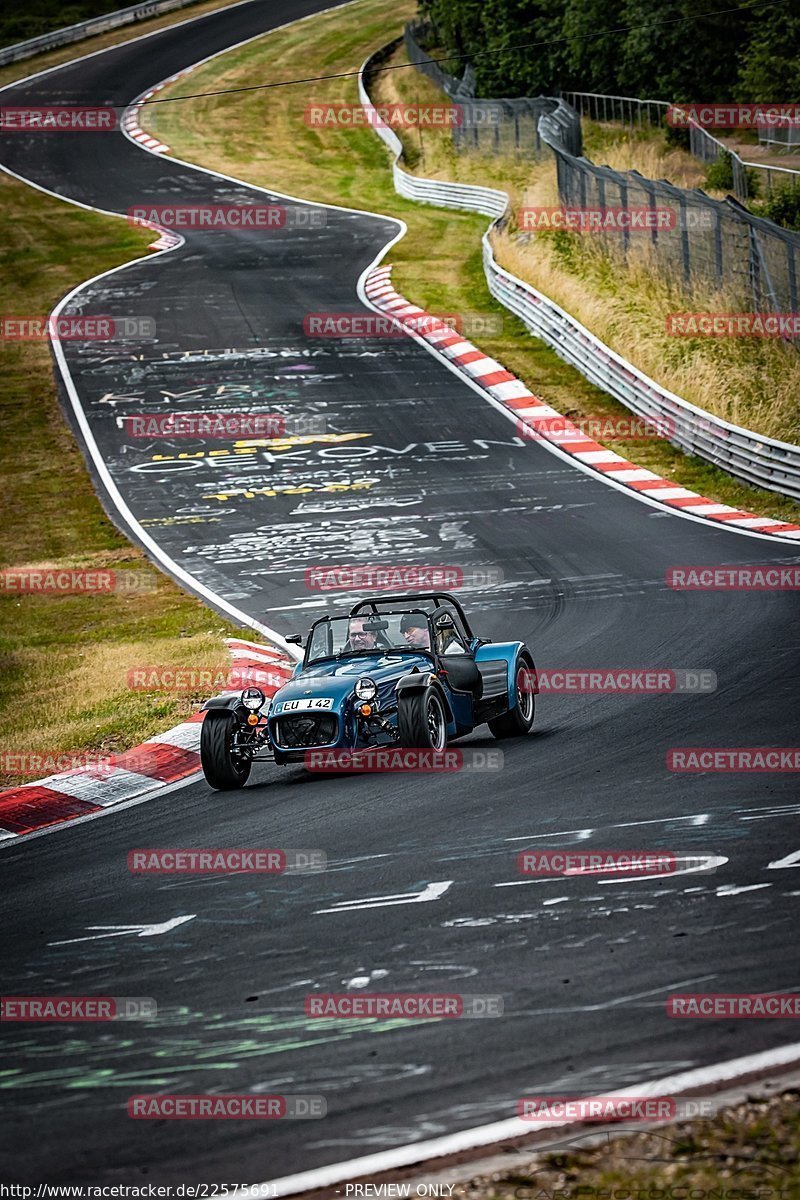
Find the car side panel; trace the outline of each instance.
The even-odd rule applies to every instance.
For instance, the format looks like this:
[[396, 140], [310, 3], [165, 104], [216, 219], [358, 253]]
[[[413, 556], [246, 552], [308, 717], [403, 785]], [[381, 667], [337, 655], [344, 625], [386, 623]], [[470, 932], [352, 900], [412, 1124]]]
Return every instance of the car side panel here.
[[475, 661], [482, 675], [484, 687], [484, 700], [499, 698], [505, 692], [506, 698], [505, 712], [516, 706], [516, 681], [514, 677], [514, 668], [518, 653], [523, 650], [530, 654], [526, 644], [519, 642], [509, 642], [505, 643], [491, 642], [479, 646], [475, 653]]

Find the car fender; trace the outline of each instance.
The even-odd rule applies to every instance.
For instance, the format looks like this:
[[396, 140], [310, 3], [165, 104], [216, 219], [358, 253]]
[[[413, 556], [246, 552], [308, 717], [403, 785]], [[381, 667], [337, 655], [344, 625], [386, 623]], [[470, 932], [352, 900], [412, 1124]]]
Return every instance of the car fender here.
[[208, 699], [202, 706], [200, 711], [205, 711], [225, 709], [235, 712], [245, 720], [249, 712], [241, 703], [241, 692], [232, 694], [222, 694]]
[[533, 664], [534, 694], [539, 692], [533, 655], [525, 643], [521, 642], [509, 642], [505, 643], [489, 642], [480, 645], [475, 652], [475, 660], [477, 664], [500, 660], [506, 664], [506, 684], [509, 701], [509, 709], [516, 706], [516, 682], [514, 676], [514, 666], [519, 653], [524, 652]]
[[398, 699], [401, 693], [409, 694], [414, 692], [425, 691], [429, 687], [434, 687], [442, 701], [448, 723], [453, 724], [455, 719], [449, 696], [441, 681], [435, 673], [426, 671], [413, 671], [401, 677], [398, 681], [396, 688]]

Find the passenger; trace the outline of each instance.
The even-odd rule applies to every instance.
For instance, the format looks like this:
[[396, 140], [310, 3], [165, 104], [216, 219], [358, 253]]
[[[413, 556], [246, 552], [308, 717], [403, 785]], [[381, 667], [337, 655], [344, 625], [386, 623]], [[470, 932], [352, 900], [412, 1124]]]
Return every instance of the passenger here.
[[401, 620], [400, 630], [409, 649], [430, 651], [431, 647], [430, 636], [427, 618], [421, 613], [406, 613]]

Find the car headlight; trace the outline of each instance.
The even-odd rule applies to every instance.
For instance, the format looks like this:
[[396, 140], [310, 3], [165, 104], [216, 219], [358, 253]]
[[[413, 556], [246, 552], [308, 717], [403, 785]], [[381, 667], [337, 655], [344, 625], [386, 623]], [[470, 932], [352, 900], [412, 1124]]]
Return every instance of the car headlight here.
[[362, 677], [356, 682], [354, 690], [356, 696], [359, 700], [366, 701], [371, 701], [377, 696], [377, 686], [374, 680], [368, 677]]
[[246, 708], [252, 712], [256, 712], [263, 707], [266, 699], [265, 695], [259, 688], [253, 687], [249, 687], [242, 692], [241, 701]]

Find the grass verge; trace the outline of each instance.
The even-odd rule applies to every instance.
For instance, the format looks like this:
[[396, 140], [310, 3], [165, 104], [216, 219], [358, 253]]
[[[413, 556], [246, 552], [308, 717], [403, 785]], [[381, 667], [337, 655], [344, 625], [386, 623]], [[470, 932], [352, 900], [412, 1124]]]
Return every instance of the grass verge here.
[[[502, 333], [479, 337], [481, 348], [519, 375], [538, 396], [572, 419], [620, 420], [630, 412], [594, 387], [534, 337], [489, 296], [481, 266], [480, 239], [486, 227], [486, 218], [413, 204], [394, 194], [385, 148], [371, 129], [311, 128], [303, 117], [311, 103], [357, 102], [357, 82], [350, 78], [198, 99], [144, 110], [143, 125], [170, 145], [179, 157], [259, 185], [321, 201], [368, 209], [403, 217], [409, 232], [391, 251], [396, 287], [411, 300], [433, 311], [503, 314]], [[161, 96], [244, 86], [262, 78], [274, 81], [354, 70], [373, 49], [397, 36], [415, 8], [413, 0], [359, 0], [355, 4], [272, 33], [198, 68], [188, 79], [170, 86]], [[700, 459], [687, 457], [662, 440], [603, 439], [607, 446], [708, 497], [765, 515], [800, 521], [800, 505], [742, 484]], [[522, 195], [537, 167], [529, 162], [455, 155], [448, 137], [425, 132], [420, 148], [418, 133], [405, 136], [408, 150], [424, 175], [498, 184]], [[441, 94], [419, 73], [411, 69], [384, 73], [378, 86], [379, 97], [441, 102]], [[682, 341], [677, 350], [691, 359], [693, 343]]]
[[796, 1200], [800, 1195], [800, 1110], [796, 1088], [765, 1100], [749, 1100], [709, 1118], [608, 1139], [597, 1145], [541, 1155], [533, 1164], [517, 1155], [520, 1165], [511, 1170], [475, 1178], [453, 1188], [453, 1200], [625, 1200]]
[[[135, 665], [205, 666], [224, 671], [230, 664], [221, 637], [240, 633], [156, 571], [107, 519], [95, 494], [81, 454], [59, 408], [48, 342], [0, 340], [0, 369], [4, 383], [0, 404], [4, 434], [0, 442], [0, 472], [3, 478], [4, 519], [0, 531], [0, 562], [4, 568], [39, 567], [147, 572], [152, 590], [126, 593], [23, 595], [0, 589], [0, 781], [5, 787], [26, 781], [5, 755], [69, 753], [105, 754], [125, 749], [172, 725], [197, 708], [197, 697], [135, 692], [127, 688], [127, 670]], [[73, 208], [0, 174], [0, 313], [45, 316], [71, 287], [101, 271], [144, 254], [154, 235], [131, 228], [126, 222]]]

